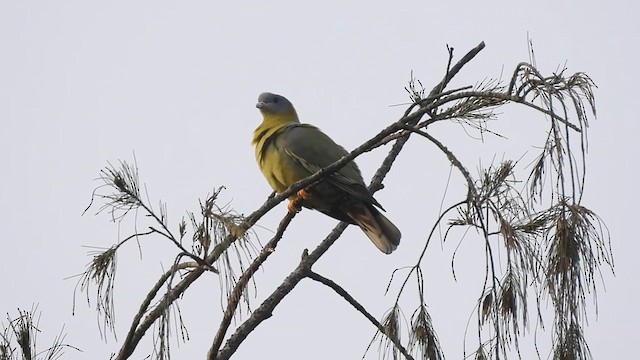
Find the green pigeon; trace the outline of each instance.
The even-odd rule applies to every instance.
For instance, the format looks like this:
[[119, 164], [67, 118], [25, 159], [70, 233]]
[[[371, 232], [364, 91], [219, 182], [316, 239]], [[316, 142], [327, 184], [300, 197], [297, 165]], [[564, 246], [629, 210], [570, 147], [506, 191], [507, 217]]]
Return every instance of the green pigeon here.
[[[301, 124], [295, 109], [290, 101], [281, 95], [263, 92], [259, 97], [256, 106], [263, 116], [263, 122], [254, 130], [252, 143], [255, 147], [256, 160], [261, 171], [274, 191], [280, 193], [296, 182], [309, 176], [347, 155], [347, 151], [316, 127], [308, 124]], [[377, 247], [384, 253], [389, 254], [396, 249], [400, 242], [401, 234], [397, 227], [378, 210], [384, 210], [368, 190], [356, 163], [352, 161], [314, 186], [308, 191], [303, 190], [289, 197], [288, 210], [292, 212], [299, 210], [293, 201], [300, 195], [300, 205], [320, 211], [327, 215], [339, 220], [358, 225]]]

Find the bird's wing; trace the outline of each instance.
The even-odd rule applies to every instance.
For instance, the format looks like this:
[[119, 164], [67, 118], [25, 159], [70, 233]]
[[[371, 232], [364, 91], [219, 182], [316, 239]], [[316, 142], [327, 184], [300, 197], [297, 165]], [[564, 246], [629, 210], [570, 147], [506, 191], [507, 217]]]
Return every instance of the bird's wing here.
[[[279, 138], [282, 147], [286, 153], [308, 172], [308, 176], [337, 161], [349, 153], [344, 148], [337, 144], [329, 137], [317, 128], [311, 125], [305, 124], [295, 124], [295, 126], [289, 126], [287, 130], [283, 132]], [[330, 183], [353, 196], [365, 202], [382, 208], [380, 204], [376, 201], [366, 187], [361, 174], [355, 162], [350, 162], [338, 171], [327, 177], [325, 181]]]

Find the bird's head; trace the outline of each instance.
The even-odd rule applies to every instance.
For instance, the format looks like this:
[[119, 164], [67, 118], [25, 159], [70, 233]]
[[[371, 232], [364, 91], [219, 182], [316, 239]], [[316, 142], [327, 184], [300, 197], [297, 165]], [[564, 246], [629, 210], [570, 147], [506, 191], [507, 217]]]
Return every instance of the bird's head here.
[[291, 102], [283, 96], [266, 92], [259, 95], [256, 106], [260, 111], [266, 121], [271, 120], [275, 120], [281, 122], [298, 122], [297, 114]]

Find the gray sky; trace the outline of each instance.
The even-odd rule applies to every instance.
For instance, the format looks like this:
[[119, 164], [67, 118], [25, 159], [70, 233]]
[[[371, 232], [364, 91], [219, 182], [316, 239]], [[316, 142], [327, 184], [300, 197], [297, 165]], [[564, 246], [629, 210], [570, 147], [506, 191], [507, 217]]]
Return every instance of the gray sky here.
[[[263, 203], [270, 191], [255, 164], [249, 139], [261, 118], [254, 105], [260, 91], [280, 92], [294, 103], [302, 120], [317, 125], [350, 150], [402, 115], [407, 98], [404, 88], [412, 72], [429, 88], [442, 78], [447, 61], [446, 44], [453, 46], [458, 57], [483, 40], [488, 46], [455, 80], [453, 87], [508, 75], [519, 61], [528, 61], [527, 32], [533, 40], [539, 69], [546, 75], [566, 65], [569, 73], [584, 71], [596, 81], [598, 118], [590, 120], [588, 169], [584, 205], [600, 214], [610, 228], [616, 263], [616, 277], [605, 271], [606, 291], [598, 292], [599, 318], [591, 317], [586, 335], [595, 358], [629, 358], [637, 353], [635, 343], [640, 316], [635, 304], [640, 291], [636, 255], [640, 249], [632, 230], [638, 197], [632, 182], [638, 178], [637, 144], [631, 141], [640, 131], [631, 114], [636, 103], [638, 27], [636, 2], [571, 2], [539, 1], [534, 4], [473, 2], [371, 2], [324, 2], [308, 5], [292, 1], [215, 3], [210, 1], [170, 2], [4, 1], [0, 3], [0, 150], [3, 172], [0, 190], [0, 224], [2, 243], [0, 314], [13, 314], [36, 303], [41, 311], [41, 347], [66, 324], [67, 342], [83, 349], [82, 353], [68, 352], [66, 359], [106, 358], [118, 349], [118, 341], [100, 339], [94, 310], [80, 296], [75, 317], [71, 313], [75, 279], [63, 280], [82, 271], [89, 260], [86, 247], [106, 247], [129, 234], [134, 223], [110, 224], [108, 215], [80, 215], [89, 202], [100, 168], [119, 159], [131, 161], [135, 152], [141, 176], [154, 203], [166, 200], [174, 229], [186, 210], [197, 211], [198, 199], [224, 184], [223, 196], [238, 212], [248, 214]], [[415, 137], [376, 196], [403, 233], [402, 246], [391, 256], [383, 256], [357, 228], [350, 228], [317, 265], [316, 271], [339, 282], [379, 318], [392, 304], [395, 297], [383, 295], [391, 270], [413, 262], [440, 207], [449, 172], [445, 157], [429, 144]], [[360, 358], [375, 329], [328, 289], [304, 280], [237, 352], [237, 358]], [[450, 264], [455, 241], [431, 247], [425, 266], [429, 310], [448, 358], [461, 358], [464, 328], [478, 294], [479, 248], [472, 238], [465, 240], [455, 264], [458, 283], [452, 280]], [[451, 149], [474, 166], [505, 157], [517, 158], [541, 145], [547, 121], [536, 113], [505, 107], [496, 126], [509, 140], [490, 138], [484, 144], [467, 136], [456, 124], [441, 125], [441, 137]], [[133, 242], [119, 254], [116, 292], [117, 336], [122, 341], [134, 311], [161, 271], [171, 265], [173, 249], [161, 238], [142, 240], [142, 260]], [[313, 248], [336, 223], [318, 212], [302, 211], [263, 272], [259, 273], [256, 305], [294, 268], [304, 248]], [[172, 342], [175, 358], [201, 358], [209, 346], [220, 317], [219, 285], [216, 276], [206, 276], [193, 286], [181, 303], [191, 340], [179, 346]], [[383, 148], [357, 159], [366, 177], [370, 177], [388, 149]], [[265, 242], [286, 209], [282, 204], [255, 229]], [[463, 179], [455, 175], [445, 203], [459, 198]], [[545, 357], [550, 333], [538, 334]], [[133, 358], [144, 358], [146, 345]], [[468, 352], [477, 346], [470, 336]]]

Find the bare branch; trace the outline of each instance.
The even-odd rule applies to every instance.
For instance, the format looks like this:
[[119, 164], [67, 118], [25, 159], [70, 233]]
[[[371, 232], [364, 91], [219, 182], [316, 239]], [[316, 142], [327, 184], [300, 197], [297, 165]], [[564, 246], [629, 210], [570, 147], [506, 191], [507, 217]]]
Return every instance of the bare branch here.
[[322, 276], [310, 270], [306, 276], [331, 288], [339, 295], [343, 298], [370, 321], [380, 332], [386, 335], [389, 340], [393, 342], [394, 346], [403, 354], [406, 359], [412, 360], [413, 358], [400, 342], [400, 339], [392, 334], [386, 333], [387, 329], [381, 324], [358, 302], [345, 290], [333, 281]]
[[229, 297], [229, 302], [224, 312], [222, 320], [211, 347], [208, 353], [208, 359], [215, 359], [232, 319], [242, 295], [251, 277], [275, 250], [287, 227], [294, 217], [296, 213], [288, 213], [282, 220], [274, 236], [265, 246], [260, 253], [238, 280], [234, 288]]

